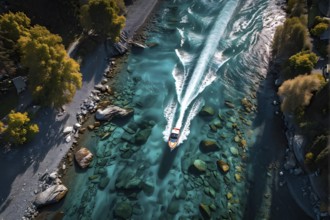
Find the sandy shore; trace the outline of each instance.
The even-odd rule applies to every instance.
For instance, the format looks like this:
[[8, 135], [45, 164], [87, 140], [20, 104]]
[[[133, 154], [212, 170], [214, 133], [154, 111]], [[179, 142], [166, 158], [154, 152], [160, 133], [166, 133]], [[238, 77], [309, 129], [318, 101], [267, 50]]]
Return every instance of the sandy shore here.
[[[8, 152], [1, 152], [0, 157], [0, 166], [4, 168], [2, 174], [0, 182], [0, 220], [20, 219], [24, 214], [27, 207], [33, 202], [35, 195], [34, 191], [39, 191], [38, 180], [44, 173], [55, 171], [63, 158], [70, 148], [72, 143], [66, 143], [61, 132], [65, 126], [70, 126], [76, 123], [76, 114], [80, 109], [80, 105], [89, 95], [94, 86], [99, 83], [108, 64], [106, 60], [107, 54], [103, 45], [100, 45], [96, 50], [85, 59], [81, 68], [83, 75], [83, 86], [76, 94], [72, 102], [66, 106], [66, 113], [59, 118], [53, 109], [42, 109], [39, 113], [38, 118], [36, 121], [41, 131], [33, 141], [19, 149], [15, 149]], [[158, 0], [138, 0], [128, 7], [128, 11], [125, 30], [129, 33], [129, 37], [133, 37], [137, 30], [141, 27], [156, 5]]]

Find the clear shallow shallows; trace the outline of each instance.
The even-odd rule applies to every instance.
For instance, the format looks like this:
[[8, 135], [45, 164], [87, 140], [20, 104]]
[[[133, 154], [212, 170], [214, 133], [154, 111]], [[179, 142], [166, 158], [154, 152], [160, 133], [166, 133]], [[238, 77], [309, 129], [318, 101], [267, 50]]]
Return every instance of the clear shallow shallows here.
[[[133, 106], [135, 111], [134, 117], [127, 121], [118, 124], [108, 123], [102, 126], [99, 133], [110, 132], [112, 135], [102, 140], [95, 136], [85, 143], [95, 155], [93, 166], [86, 171], [75, 174], [68, 195], [60, 208], [65, 214], [64, 219], [112, 219], [119, 216], [135, 219], [191, 219], [195, 216], [200, 216], [199, 203], [207, 205], [205, 217], [209, 208], [212, 218], [235, 219], [254, 219], [269, 218], [271, 211], [271, 189], [269, 183], [275, 181], [265, 167], [262, 173], [256, 173], [255, 166], [258, 160], [253, 153], [258, 151], [260, 137], [265, 134], [265, 124], [259, 119], [255, 110], [257, 93], [261, 87], [259, 83], [267, 73], [271, 42], [276, 26], [284, 20], [284, 14], [272, 0], [224, 0], [220, 1], [204, 0], [171, 0], [163, 3], [153, 28], [148, 34], [147, 42], [158, 45], [147, 49], [134, 49], [128, 59], [127, 65], [117, 80], [117, 94], [111, 100], [119, 106]], [[170, 152], [165, 141], [171, 128], [175, 125], [182, 128], [181, 145], [174, 151]], [[200, 142], [207, 139], [214, 141], [219, 146], [218, 150], [207, 153], [201, 153]], [[207, 170], [197, 174], [191, 167], [196, 158], [206, 162]], [[215, 111], [214, 116], [207, 118], [199, 116], [198, 113], [203, 105], [212, 107]], [[251, 200], [251, 189], [259, 174], [263, 182], [255, 184], [260, 188], [256, 199]], [[220, 173], [216, 163], [219, 159], [230, 165], [230, 171], [226, 174]], [[263, 117], [273, 118], [273, 109], [268, 109]], [[248, 110], [240, 104], [243, 98], [248, 99]], [[226, 100], [230, 101], [235, 108], [225, 105]], [[259, 165], [267, 167], [269, 162]], [[271, 102], [273, 93], [267, 101]]]

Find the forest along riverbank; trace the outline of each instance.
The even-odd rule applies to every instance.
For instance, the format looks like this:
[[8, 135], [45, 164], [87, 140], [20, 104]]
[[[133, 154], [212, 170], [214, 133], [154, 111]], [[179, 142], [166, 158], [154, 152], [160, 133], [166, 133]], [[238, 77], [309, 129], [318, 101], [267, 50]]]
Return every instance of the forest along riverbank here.
[[[76, 117], [76, 113], [81, 110], [81, 105], [84, 100], [89, 97], [96, 84], [101, 82], [104, 73], [108, 64], [106, 59], [108, 55], [104, 49], [104, 45], [100, 45], [93, 53], [89, 54], [81, 67], [81, 71], [83, 74], [83, 86], [76, 94], [72, 102], [66, 106], [66, 113], [60, 116], [56, 112], [49, 109], [42, 110], [39, 114], [40, 118], [40, 123], [38, 123], [41, 132], [36, 137], [36, 138], [23, 149], [2, 153], [0, 163], [4, 167], [10, 167], [7, 172], [2, 174], [0, 194], [1, 194], [0, 219], [21, 219], [24, 215], [29, 217], [35, 215], [35, 210], [28, 208], [35, 199], [35, 194], [41, 191], [45, 185], [42, 185], [43, 181], [41, 177], [46, 176], [56, 170], [60, 162], [72, 145], [72, 141], [67, 143], [62, 135], [63, 129], [67, 126], [72, 126], [77, 122]], [[134, 25], [133, 34], [143, 23], [148, 15], [146, 12], [151, 11], [157, 1], [147, 1], [139, 0], [129, 7], [131, 11], [144, 11], [145, 13], [137, 18], [132, 15], [127, 21], [134, 20]]]
[[[116, 120], [102, 124], [83, 143], [95, 156], [87, 171], [73, 166], [69, 168], [67, 179], [70, 190], [65, 199], [52, 213], [61, 215], [65, 219], [108, 219], [115, 218], [172, 219], [176, 217], [197, 218], [201, 215], [207, 218], [220, 217], [225, 219], [236, 218], [271, 218], [272, 214], [282, 217], [290, 216], [294, 219], [299, 212], [299, 219], [308, 219], [294, 201], [285, 186], [280, 187], [278, 174], [284, 148], [277, 148], [286, 145], [282, 122], [274, 113], [275, 109], [272, 104], [275, 94], [271, 76], [264, 82], [269, 67], [270, 47], [276, 26], [282, 23], [285, 17], [279, 2], [260, 0], [253, 2], [237, 1], [209, 3], [197, 1], [168, 1], [163, 3], [155, 18], [144, 42], [150, 48], [134, 47], [120, 74], [116, 75], [115, 93], [107, 97], [108, 101], [117, 106], [134, 109], [134, 115], [126, 120]], [[173, 71], [178, 66], [182, 69], [194, 69], [202, 48], [206, 47], [210, 33], [214, 33], [214, 29], [217, 19], [223, 19], [223, 16], [229, 16], [228, 22], [211, 61], [201, 60], [206, 64], [220, 68], [211, 69], [216, 76], [213, 82], [204, 86], [197, 98], [203, 104], [198, 108], [189, 108], [190, 113], [185, 117], [190, 121], [188, 127], [188, 139], [174, 151], [170, 152], [163, 138], [163, 133], [169, 118], [168, 112], [179, 114], [171, 107], [180, 104], [176, 103], [178, 93], [175, 78], [179, 73]], [[237, 7], [231, 15], [220, 10], [225, 7]]]

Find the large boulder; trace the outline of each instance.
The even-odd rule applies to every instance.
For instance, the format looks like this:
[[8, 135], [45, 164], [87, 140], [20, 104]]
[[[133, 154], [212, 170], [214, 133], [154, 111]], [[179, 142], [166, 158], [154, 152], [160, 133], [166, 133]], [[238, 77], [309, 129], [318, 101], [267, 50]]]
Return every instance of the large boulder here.
[[55, 203], [61, 200], [66, 194], [68, 190], [64, 185], [53, 185], [44, 191], [37, 194], [34, 204], [38, 207], [50, 204]]
[[114, 213], [115, 217], [119, 217], [121, 219], [130, 219], [130, 218], [132, 215], [133, 209], [130, 203], [123, 201], [125, 202], [120, 202], [116, 204], [114, 211]]
[[134, 112], [134, 110], [132, 109], [127, 109], [121, 108], [117, 106], [113, 105], [110, 105], [104, 109], [98, 109], [95, 115], [96, 120], [102, 121], [106, 121], [110, 120], [115, 117], [125, 117], [132, 116]]
[[75, 153], [75, 158], [77, 162], [81, 168], [86, 168], [90, 164], [93, 159], [93, 154], [86, 148], [81, 148], [80, 150]]
[[202, 140], [200, 143], [200, 150], [204, 153], [206, 153], [219, 150], [221, 148], [217, 145], [216, 141], [208, 139], [206, 140]]

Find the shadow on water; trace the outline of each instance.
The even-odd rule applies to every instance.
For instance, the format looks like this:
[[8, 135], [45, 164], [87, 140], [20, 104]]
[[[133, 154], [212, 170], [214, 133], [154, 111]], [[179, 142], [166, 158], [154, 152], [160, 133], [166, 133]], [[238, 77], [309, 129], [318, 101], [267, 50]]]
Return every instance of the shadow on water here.
[[[285, 151], [287, 144], [285, 133], [285, 127], [282, 118], [274, 114], [275, 110], [280, 106], [273, 107], [272, 101], [277, 98], [276, 91], [274, 87], [274, 82], [275, 78], [273, 74], [269, 72], [257, 91], [257, 105], [258, 107], [256, 117], [253, 123], [253, 129], [259, 131], [254, 145], [251, 149], [250, 155], [251, 171], [247, 178], [250, 184], [247, 197], [247, 204], [244, 212], [243, 219], [249, 220], [252, 219], [258, 219], [261, 213], [266, 213], [270, 216], [262, 216], [260, 217], [274, 219], [310, 219], [295, 202], [287, 187], [288, 186], [279, 187], [279, 171], [285, 155]], [[267, 201], [266, 196], [270, 192], [271, 200]], [[260, 210], [263, 207], [267, 207], [268, 210]], [[266, 206], [265, 205], [265, 201], [270, 203]], [[267, 188], [272, 190], [268, 191], [267, 192]], [[272, 176], [268, 175], [272, 172]], [[268, 181], [270, 177], [272, 181]]]
[[277, 123], [282, 120], [274, 115], [274, 108], [271, 103], [275, 96], [271, 83], [273, 81], [271, 75], [267, 73], [267, 76], [260, 86], [257, 93], [257, 114], [253, 124], [253, 129], [259, 129], [259, 133], [253, 146], [250, 153], [251, 157], [250, 159], [252, 170], [252, 176], [248, 177], [250, 183], [250, 187], [247, 199], [248, 202], [245, 210], [243, 219], [256, 219], [262, 205], [267, 183], [267, 174], [269, 165], [276, 160], [278, 149], [281, 145], [285, 144], [285, 137], [282, 131], [281, 123]]
[[167, 144], [165, 145], [167, 146], [163, 146], [164, 149], [162, 158], [159, 166], [158, 173], [158, 178], [162, 180], [164, 179], [170, 170], [172, 166], [178, 152], [179, 147], [171, 151]]

